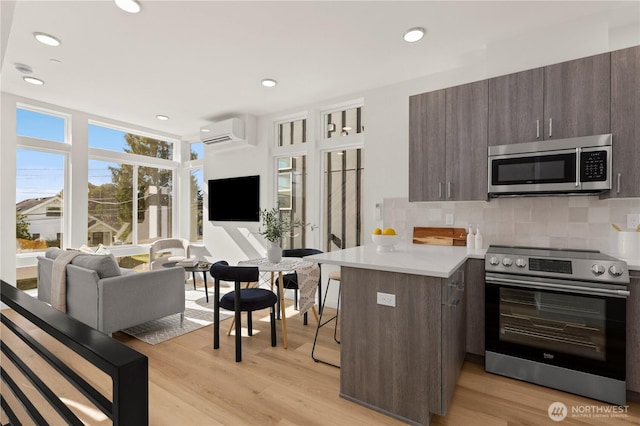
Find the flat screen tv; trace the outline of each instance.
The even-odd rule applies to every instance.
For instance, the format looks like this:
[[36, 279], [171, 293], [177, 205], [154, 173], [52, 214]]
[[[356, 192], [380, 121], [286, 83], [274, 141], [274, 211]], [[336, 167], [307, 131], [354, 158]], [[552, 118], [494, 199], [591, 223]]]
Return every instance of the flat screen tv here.
[[209, 221], [228, 221], [259, 222], [259, 201], [260, 179], [259, 175], [247, 176], [208, 180]]

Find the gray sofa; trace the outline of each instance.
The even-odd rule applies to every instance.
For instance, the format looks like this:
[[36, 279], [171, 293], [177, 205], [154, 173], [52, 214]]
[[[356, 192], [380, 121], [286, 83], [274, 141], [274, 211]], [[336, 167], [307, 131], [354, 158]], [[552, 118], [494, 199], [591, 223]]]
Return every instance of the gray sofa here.
[[[185, 304], [185, 272], [183, 268], [177, 267], [145, 272], [137, 272], [119, 267], [112, 255], [79, 254], [66, 267], [66, 294], [67, 314], [108, 335], [116, 331], [174, 314], [184, 314]], [[43, 256], [38, 256], [38, 300], [51, 303], [51, 279], [54, 260], [63, 250], [56, 248], [48, 248]]]

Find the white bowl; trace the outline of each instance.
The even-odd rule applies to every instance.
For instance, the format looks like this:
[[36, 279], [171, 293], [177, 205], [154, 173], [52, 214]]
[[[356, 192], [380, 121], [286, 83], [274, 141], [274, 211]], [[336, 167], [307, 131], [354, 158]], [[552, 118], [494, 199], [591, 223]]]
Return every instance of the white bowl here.
[[377, 252], [389, 252], [394, 251], [394, 247], [400, 240], [400, 235], [386, 235], [372, 234], [372, 240], [377, 246]]

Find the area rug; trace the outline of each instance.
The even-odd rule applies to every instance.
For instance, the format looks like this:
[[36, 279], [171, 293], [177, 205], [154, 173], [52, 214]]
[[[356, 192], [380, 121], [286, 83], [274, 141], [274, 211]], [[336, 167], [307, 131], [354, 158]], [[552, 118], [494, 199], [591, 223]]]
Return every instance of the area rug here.
[[[213, 324], [213, 289], [209, 288], [209, 301], [207, 304], [204, 288], [198, 287], [197, 290], [193, 290], [193, 285], [189, 284], [185, 286], [185, 316], [182, 328], [180, 325], [180, 314], [176, 314], [142, 324], [121, 331], [151, 345], [155, 345], [206, 326]], [[231, 317], [234, 313], [221, 309], [220, 316], [221, 321]], [[221, 288], [221, 292], [224, 292], [224, 288]]]

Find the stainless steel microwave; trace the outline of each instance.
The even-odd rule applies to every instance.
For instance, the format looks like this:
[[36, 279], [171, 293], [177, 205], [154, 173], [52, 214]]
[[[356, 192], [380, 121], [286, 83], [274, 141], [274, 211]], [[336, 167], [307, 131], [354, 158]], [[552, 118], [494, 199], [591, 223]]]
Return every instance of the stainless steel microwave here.
[[612, 134], [541, 141], [507, 145], [491, 146], [488, 151], [488, 193], [490, 197], [568, 194], [591, 194], [611, 189], [611, 164]]

